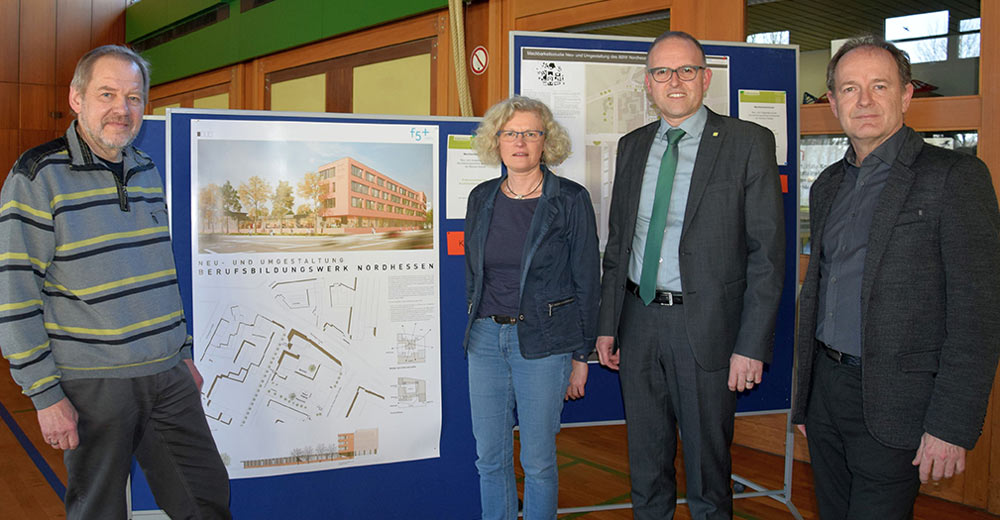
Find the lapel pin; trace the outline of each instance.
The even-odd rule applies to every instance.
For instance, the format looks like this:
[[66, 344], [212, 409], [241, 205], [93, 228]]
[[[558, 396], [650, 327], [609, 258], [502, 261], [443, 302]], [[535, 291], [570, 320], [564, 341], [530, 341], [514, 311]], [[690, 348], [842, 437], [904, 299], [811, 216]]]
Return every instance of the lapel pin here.
[[719, 133], [720, 132], [716, 131], [712, 133], [713, 137], [718, 137]]

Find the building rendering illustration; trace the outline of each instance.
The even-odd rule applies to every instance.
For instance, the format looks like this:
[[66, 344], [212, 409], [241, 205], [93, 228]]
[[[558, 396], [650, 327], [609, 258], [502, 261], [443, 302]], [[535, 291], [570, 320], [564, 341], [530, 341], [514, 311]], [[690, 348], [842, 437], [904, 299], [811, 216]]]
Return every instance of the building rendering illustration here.
[[421, 191], [416, 191], [386, 175], [350, 157], [345, 158], [320, 166], [317, 170], [326, 189], [320, 212], [323, 227], [338, 227], [349, 233], [402, 231], [424, 229], [427, 211], [427, 195]]

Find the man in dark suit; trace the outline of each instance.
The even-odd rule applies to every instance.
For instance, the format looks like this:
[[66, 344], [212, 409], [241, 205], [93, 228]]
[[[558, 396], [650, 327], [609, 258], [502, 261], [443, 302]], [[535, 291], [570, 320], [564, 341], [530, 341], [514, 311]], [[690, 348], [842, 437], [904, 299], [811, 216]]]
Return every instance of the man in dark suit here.
[[973, 448], [980, 434], [1000, 349], [1000, 216], [988, 169], [976, 158], [925, 144], [902, 120], [913, 93], [908, 57], [891, 44], [871, 36], [848, 41], [833, 57], [826, 73], [831, 108], [851, 142], [844, 159], [827, 168], [811, 187], [812, 253], [800, 295], [793, 420], [808, 437], [820, 515], [824, 519], [879, 519], [910, 518], [920, 483], [963, 472], [966, 450]]
[[687, 480], [686, 496], [693, 519], [732, 518], [731, 447], [737, 393], [760, 383], [764, 364], [770, 361], [774, 328], [784, 274], [784, 221], [773, 134], [762, 126], [715, 114], [701, 103], [712, 77], [699, 42], [684, 32], [667, 32], [655, 40], [647, 57], [646, 89], [662, 118], [625, 136], [619, 142], [603, 275], [597, 347], [602, 364], [620, 371], [627, 424], [634, 518], [672, 518], [676, 504], [675, 458], [678, 426], [682, 437]]

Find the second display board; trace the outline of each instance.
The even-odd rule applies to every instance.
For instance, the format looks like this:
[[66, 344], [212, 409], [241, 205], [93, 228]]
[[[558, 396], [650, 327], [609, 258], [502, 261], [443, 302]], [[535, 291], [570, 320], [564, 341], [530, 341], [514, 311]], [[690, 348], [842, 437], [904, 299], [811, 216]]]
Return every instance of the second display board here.
[[[574, 154], [556, 170], [558, 174], [582, 183], [589, 191], [596, 212], [602, 251], [607, 238], [607, 217], [613, 185], [618, 138], [658, 118], [645, 92], [645, 58], [653, 39], [643, 38], [574, 35], [561, 33], [511, 32], [511, 92], [539, 99], [551, 108], [556, 119], [569, 130]], [[798, 253], [798, 107], [796, 103], [798, 60], [798, 46], [762, 45], [727, 42], [702, 42], [713, 76], [704, 103], [715, 112], [756, 122], [770, 129], [775, 134], [777, 163], [782, 181], [786, 231], [786, 261], [784, 289], [776, 329], [773, 362], [766, 367], [761, 386], [739, 396], [738, 412], [786, 411], [790, 406]], [[617, 374], [593, 366], [585, 400], [566, 404], [563, 416], [564, 422], [586, 422], [624, 419]]]

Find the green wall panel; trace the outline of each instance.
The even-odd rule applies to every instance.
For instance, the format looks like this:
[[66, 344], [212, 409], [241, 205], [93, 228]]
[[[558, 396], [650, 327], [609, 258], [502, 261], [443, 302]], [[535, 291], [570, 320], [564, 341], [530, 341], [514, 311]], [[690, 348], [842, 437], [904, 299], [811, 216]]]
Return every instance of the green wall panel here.
[[[224, 21], [147, 50], [143, 54], [152, 64], [152, 84], [156, 85], [334, 36], [437, 9], [447, 8], [447, 0], [381, 0], [369, 3], [343, 0], [277, 0], [240, 14], [240, 0], [228, 0], [231, 15]], [[208, 0], [144, 0], [128, 8], [126, 22], [127, 41], [131, 41], [166, 27], [187, 16], [223, 2]], [[145, 4], [145, 10], [131, 16], [132, 11]], [[176, 18], [181, 6], [188, 15]], [[154, 24], [149, 21], [157, 14], [163, 17]]]
[[162, 45], [147, 50], [141, 54], [152, 64], [151, 84], [155, 85], [196, 74], [241, 61], [235, 43], [238, 37], [237, 22], [231, 18], [213, 26], [211, 31], [205, 30], [186, 35]]
[[126, 9], [126, 41], [132, 41], [175, 23], [219, 4], [235, 1], [238, 5], [238, 0], [145, 0], [134, 4]]
[[[240, 15], [238, 35], [239, 55], [249, 59], [323, 38], [322, 23], [318, 13], [323, 7], [312, 1], [294, 0], [279, 0], [263, 5]], [[357, 9], [365, 9], [362, 3], [357, 3]], [[336, 1], [330, 3], [339, 4], [342, 2]]]

